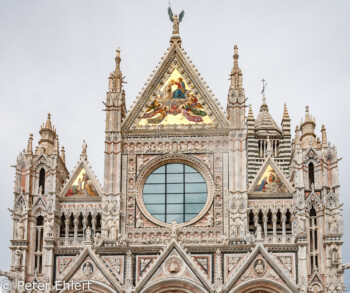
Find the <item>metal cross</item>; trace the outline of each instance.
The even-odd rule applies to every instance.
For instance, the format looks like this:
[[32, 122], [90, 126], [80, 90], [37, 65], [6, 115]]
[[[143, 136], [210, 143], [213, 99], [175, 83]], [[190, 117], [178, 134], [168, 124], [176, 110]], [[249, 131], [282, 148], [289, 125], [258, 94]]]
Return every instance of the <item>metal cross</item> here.
[[262, 95], [263, 93], [263, 98], [265, 98], [265, 89], [267, 84], [265, 79], [262, 79], [263, 87], [263, 88], [261, 92]]

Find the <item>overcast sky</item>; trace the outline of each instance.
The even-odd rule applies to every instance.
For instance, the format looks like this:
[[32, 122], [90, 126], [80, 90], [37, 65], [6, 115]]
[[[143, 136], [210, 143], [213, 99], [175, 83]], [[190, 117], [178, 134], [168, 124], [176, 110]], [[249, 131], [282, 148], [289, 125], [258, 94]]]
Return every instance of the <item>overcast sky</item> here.
[[[34, 141], [37, 146], [39, 128], [50, 112], [60, 138], [60, 145], [66, 148], [67, 166], [70, 171], [79, 159], [83, 139], [87, 140], [89, 161], [101, 181], [103, 177], [104, 149], [104, 115], [102, 101], [105, 97], [109, 74], [114, 68], [115, 49], [121, 46], [122, 70], [128, 82], [125, 86], [128, 108], [139, 92], [168, 47], [172, 28], [167, 14], [168, 0], [140, 1], [41, 0], [9, 1], [0, 0], [0, 123], [1, 127], [0, 162], [1, 193], [0, 220], [2, 224], [0, 242], [0, 269], [8, 269], [10, 261], [9, 245], [12, 223], [8, 210], [13, 204], [14, 164], [19, 153], [26, 146], [29, 133], [34, 133]], [[338, 147], [338, 155], [344, 158], [340, 163], [341, 200], [344, 204], [344, 216], [345, 228], [350, 224], [350, 200], [346, 192], [350, 187], [350, 153], [346, 152], [350, 142], [348, 133], [350, 46], [349, 30], [350, 26], [350, 1], [263, 1], [259, 0], [223, 1], [171, 1], [174, 12], [186, 11], [180, 30], [184, 48], [225, 109], [229, 83], [228, 79], [233, 62], [233, 47], [236, 43], [239, 48], [239, 64], [242, 70], [246, 95], [256, 118], [261, 102], [261, 78], [267, 79], [266, 96], [270, 111], [277, 122], [281, 121], [284, 101], [288, 106], [293, 130], [304, 114], [305, 106], [309, 104], [311, 114], [316, 117], [318, 136], [322, 123], [326, 125], [329, 141]], [[350, 231], [345, 231], [343, 257], [344, 262], [350, 262]], [[350, 287], [350, 273], [345, 283]]]

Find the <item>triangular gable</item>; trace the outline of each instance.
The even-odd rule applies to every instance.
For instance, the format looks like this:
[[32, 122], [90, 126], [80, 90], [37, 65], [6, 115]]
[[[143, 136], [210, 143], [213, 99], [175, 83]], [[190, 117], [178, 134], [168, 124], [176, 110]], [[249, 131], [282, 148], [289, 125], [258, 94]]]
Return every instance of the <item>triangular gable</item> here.
[[100, 185], [96, 176], [89, 165], [87, 160], [80, 160], [77, 165], [72, 172], [60, 193], [60, 197], [95, 197], [102, 196], [102, 189]]
[[311, 146], [307, 152], [306, 151], [305, 159], [308, 160], [312, 159], [316, 161], [317, 163], [319, 160], [319, 156], [317, 154], [316, 150], [312, 147]]
[[118, 292], [122, 292], [122, 286], [110, 271], [110, 269], [105, 266], [96, 254], [92, 251], [90, 247], [86, 247], [81, 253], [74, 261], [74, 262], [69, 268], [66, 274], [61, 280], [67, 282], [74, 280], [78, 282], [85, 280], [89, 280], [98, 279], [102, 281], [106, 284], [113, 288], [114, 287]]
[[312, 205], [313, 206], [317, 209], [315, 210], [321, 210], [323, 205], [321, 200], [319, 196], [313, 191], [311, 192], [310, 192], [305, 201], [305, 203], [309, 208], [307, 209], [311, 209]]
[[247, 281], [256, 280], [269, 280], [269, 282], [279, 286], [287, 287], [291, 292], [298, 292], [298, 289], [296, 285], [289, 276], [285, 274], [284, 270], [279, 263], [277, 263], [262, 244], [257, 244], [253, 251], [250, 254], [238, 268], [232, 276], [226, 283], [224, 290], [225, 292], [229, 292], [233, 287], [237, 288], [243, 284]]
[[193, 283], [193, 282], [204, 288], [209, 291], [211, 287], [206, 275], [198, 268], [198, 266], [178, 243], [173, 239], [163, 251], [159, 257], [153, 262], [147, 272], [141, 278], [139, 282], [136, 286], [134, 291], [137, 292], [141, 291], [146, 285], [148, 286], [154, 283], [164, 280], [164, 282], [169, 282], [173, 280], [178, 280], [179, 278], [186, 279]]
[[147, 129], [150, 127], [159, 126], [176, 127], [180, 126], [186, 129], [186, 127], [201, 127], [205, 126], [214, 127], [228, 127], [228, 123], [226, 118], [206, 85], [197, 73], [198, 70], [193, 66], [181, 47], [174, 43], [167, 53], [163, 61], [155, 73], [150, 79], [143, 92], [137, 99], [135, 106], [129, 113], [123, 126], [123, 130], [140, 129]]
[[253, 181], [249, 190], [249, 194], [260, 195], [272, 194], [279, 195], [284, 195], [293, 193], [294, 189], [284, 174], [279, 167], [271, 157], [268, 157], [265, 161], [257, 175], [254, 181]]

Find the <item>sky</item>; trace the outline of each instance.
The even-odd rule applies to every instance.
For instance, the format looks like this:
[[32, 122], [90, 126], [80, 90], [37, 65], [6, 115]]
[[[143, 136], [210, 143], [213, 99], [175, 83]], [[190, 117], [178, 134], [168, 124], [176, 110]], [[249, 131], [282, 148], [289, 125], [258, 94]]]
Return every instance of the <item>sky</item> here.
[[[78, 161], [83, 139], [87, 140], [89, 160], [101, 182], [103, 175], [105, 114], [102, 110], [108, 84], [108, 76], [114, 69], [115, 49], [121, 47], [121, 67], [128, 83], [124, 85], [128, 109], [168, 47], [172, 26], [167, 14], [168, 1], [162, 0], [139, 1], [45, 0], [18, 0], [8, 1], [0, 0], [0, 122], [1, 128], [0, 161], [1, 195], [0, 220], [2, 224], [0, 242], [0, 269], [8, 269], [10, 261], [9, 248], [12, 226], [9, 210], [13, 206], [14, 166], [18, 154], [26, 147], [29, 134], [34, 133], [34, 146], [38, 143], [40, 126], [50, 113], [60, 139], [60, 145], [65, 146], [68, 170], [72, 170]], [[185, 16], [180, 26], [182, 45], [217, 98], [225, 109], [229, 84], [228, 78], [233, 64], [233, 48], [236, 43], [239, 49], [239, 65], [242, 70], [246, 95], [256, 118], [262, 99], [260, 92], [263, 78], [267, 80], [266, 97], [270, 112], [277, 122], [282, 121], [283, 103], [287, 103], [293, 130], [304, 116], [306, 104], [310, 107], [310, 113], [316, 117], [316, 131], [319, 136], [321, 125], [325, 124], [330, 142], [336, 146], [340, 157], [339, 170], [345, 227], [350, 224], [350, 200], [346, 191], [350, 189], [350, 155], [347, 151], [350, 141], [348, 127], [349, 98], [348, 89], [350, 74], [349, 1], [298, 0], [292, 1], [246, 0], [235, 1], [173, 0], [171, 4], [175, 14], [185, 9]], [[350, 262], [350, 232], [345, 230], [343, 252], [343, 262]], [[345, 284], [350, 287], [350, 273], [346, 273]]]

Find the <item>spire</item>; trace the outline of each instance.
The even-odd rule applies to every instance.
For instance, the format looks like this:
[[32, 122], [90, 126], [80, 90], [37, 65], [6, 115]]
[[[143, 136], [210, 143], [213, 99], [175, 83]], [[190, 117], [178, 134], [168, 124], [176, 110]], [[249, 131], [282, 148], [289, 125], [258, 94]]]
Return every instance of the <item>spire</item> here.
[[238, 65], [238, 57], [239, 59], [238, 48], [236, 44], [234, 47], [234, 53], [233, 57], [234, 61], [233, 68], [232, 68], [230, 76], [231, 76], [231, 86], [229, 87], [236, 89], [242, 88], [243, 84], [242, 83], [242, 74], [241, 70]]
[[120, 49], [118, 46], [118, 49], [116, 51], [116, 56], [115, 60], [116, 64], [115, 70], [110, 74], [109, 81], [109, 90], [112, 92], [118, 92], [120, 93], [122, 89], [122, 85], [123, 81], [122, 73], [120, 69], [121, 58], [120, 55]]
[[61, 158], [65, 165], [66, 161], [65, 150], [64, 146], [62, 146], [61, 151]]
[[295, 134], [295, 143], [296, 145], [300, 145], [300, 132], [298, 124], [296, 127]]
[[288, 135], [292, 134], [290, 133], [291, 127], [290, 129], [290, 124], [291, 118], [290, 120], [289, 114], [288, 112], [286, 103], [284, 103], [284, 107], [283, 116], [281, 124], [282, 128], [282, 132], [284, 135]]
[[316, 126], [315, 119], [315, 118], [311, 116], [309, 110], [309, 106], [306, 106], [305, 109], [305, 117], [304, 122], [301, 123], [300, 127], [301, 133], [302, 131], [301, 140], [303, 141], [307, 141], [309, 142], [311, 137], [313, 140], [314, 141], [316, 137], [316, 136], [314, 132]]
[[32, 132], [29, 136], [27, 147], [26, 154], [29, 155], [33, 155], [33, 148], [32, 143], [33, 139], [33, 135]]
[[255, 129], [259, 135], [262, 134], [262, 135], [271, 134], [280, 135], [281, 131], [278, 125], [272, 117], [270, 113], [269, 112], [268, 105], [267, 105], [265, 97], [263, 97], [262, 104], [257, 118], [255, 122]]
[[322, 125], [321, 134], [322, 132], [322, 147], [327, 147], [327, 135], [325, 125]]
[[254, 128], [255, 120], [252, 109], [252, 105], [250, 103], [249, 108], [249, 110], [247, 120], [247, 131], [248, 135], [252, 134], [253, 136], [254, 132]]
[[49, 154], [53, 154], [52, 153], [54, 146], [56, 135], [56, 131], [51, 122], [51, 115], [52, 114], [48, 113], [47, 119], [45, 124], [43, 124], [39, 132], [41, 136], [41, 138], [39, 142], [39, 146], [41, 149], [45, 149], [45, 152]]
[[59, 139], [57, 133], [56, 136], [54, 140], [54, 146], [53, 153], [58, 155], [59, 153]]

